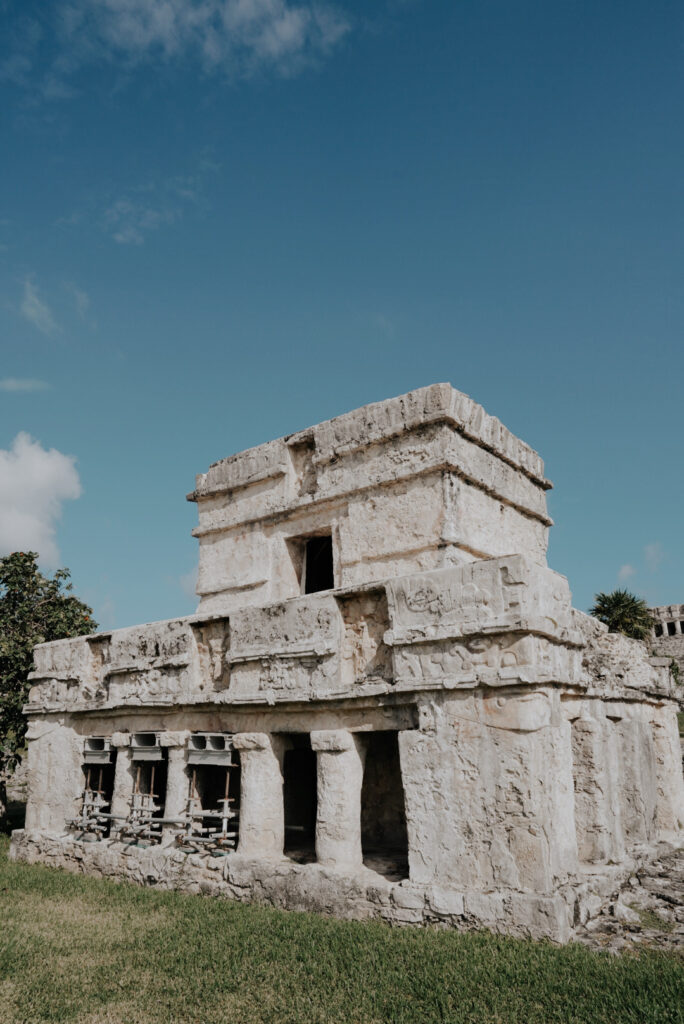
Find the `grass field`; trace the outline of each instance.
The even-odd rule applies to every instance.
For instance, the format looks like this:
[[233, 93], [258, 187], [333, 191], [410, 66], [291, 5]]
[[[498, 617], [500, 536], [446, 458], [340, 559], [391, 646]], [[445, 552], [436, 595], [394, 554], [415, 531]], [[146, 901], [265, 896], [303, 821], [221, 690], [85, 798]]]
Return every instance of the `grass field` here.
[[6, 861], [7, 839], [0, 836], [0, 1021], [4, 1024], [64, 1021], [86, 1024], [284, 1024], [420, 1024], [426, 1022], [501, 1022], [507, 1024], [589, 1024], [659, 1024], [684, 1021], [684, 966], [676, 958], [651, 953], [617, 958], [584, 949], [506, 939], [483, 933], [465, 934], [434, 930], [392, 929], [381, 924], [344, 922], [213, 899], [147, 890]]

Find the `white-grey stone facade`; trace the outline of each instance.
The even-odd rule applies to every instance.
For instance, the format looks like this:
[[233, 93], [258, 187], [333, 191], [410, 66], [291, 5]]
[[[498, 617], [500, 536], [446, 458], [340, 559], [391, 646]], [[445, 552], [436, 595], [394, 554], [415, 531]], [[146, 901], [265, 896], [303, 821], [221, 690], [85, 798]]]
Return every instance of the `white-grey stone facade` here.
[[673, 687], [668, 662], [572, 608], [568, 582], [546, 566], [548, 484], [540, 457], [466, 396], [441, 383], [362, 409], [221, 461], [199, 476], [190, 498], [199, 509], [199, 607], [194, 616], [37, 646], [29, 704], [29, 797], [25, 830], [13, 834], [11, 856], [152, 884], [352, 917], [376, 917], [399, 923], [444, 922], [566, 941], [637, 864], [683, 836], [684, 797]]
[[649, 610], [654, 620], [651, 637], [650, 646], [657, 655], [670, 658], [677, 664], [679, 671], [679, 678], [684, 684], [684, 604], [654, 607]]

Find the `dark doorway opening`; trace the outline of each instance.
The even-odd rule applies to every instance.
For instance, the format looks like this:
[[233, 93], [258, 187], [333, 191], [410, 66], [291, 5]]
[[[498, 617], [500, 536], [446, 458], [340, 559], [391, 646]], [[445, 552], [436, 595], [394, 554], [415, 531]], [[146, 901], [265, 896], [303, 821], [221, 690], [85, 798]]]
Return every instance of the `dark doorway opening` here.
[[238, 751], [230, 750], [232, 761], [229, 765], [190, 765], [189, 812], [191, 819], [188, 836], [209, 847], [226, 850], [235, 849], [238, 841], [240, 796], [240, 764]]
[[367, 734], [365, 763], [361, 799], [361, 826], [363, 859], [366, 866], [393, 880], [400, 880], [408, 877], [408, 840], [406, 822], [404, 794], [399, 756], [398, 733], [394, 731], [379, 731]]
[[167, 766], [166, 749], [159, 760], [134, 763], [134, 782], [133, 809], [153, 819], [163, 818], [165, 806], [167, 774]]
[[283, 789], [285, 836], [284, 851], [287, 856], [301, 863], [309, 863], [315, 861], [315, 840], [317, 805], [317, 772], [316, 755], [311, 746], [309, 734], [289, 734], [283, 760]]
[[309, 594], [334, 588], [333, 552], [331, 535], [313, 537], [306, 540], [305, 547], [304, 574], [304, 593]]
[[81, 819], [85, 831], [98, 838], [105, 838], [109, 836], [111, 825], [111, 804], [113, 796], [115, 765], [113, 760], [112, 763], [83, 763], [84, 783], [84, 789]]

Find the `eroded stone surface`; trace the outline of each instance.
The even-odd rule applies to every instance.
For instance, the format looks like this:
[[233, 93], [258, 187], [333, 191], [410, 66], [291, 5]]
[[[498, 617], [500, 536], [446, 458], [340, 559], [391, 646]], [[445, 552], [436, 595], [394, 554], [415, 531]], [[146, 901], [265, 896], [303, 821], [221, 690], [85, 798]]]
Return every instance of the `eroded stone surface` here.
[[[436, 385], [355, 412], [219, 462], [197, 478], [200, 554], [198, 611], [193, 616], [37, 646], [29, 700], [27, 829], [14, 835], [11, 855], [103, 875], [350, 917], [379, 917], [395, 923], [437, 923], [566, 940], [603, 911], [615, 892], [664, 848], [681, 845], [684, 793], [676, 727], [676, 694], [667, 659], [651, 658], [649, 646], [609, 634], [601, 624], [572, 608], [567, 581], [546, 566], [546, 488], [541, 459], [472, 401], [446, 385]], [[613, 915], [623, 929], [636, 911], [623, 898]]]
[[619, 953], [629, 949], [656, 948], [675, 951], [684, 956], [684, 851], [665, 848], [659, 851], [656, 859], [638, 869], [616, 893], [601, 907], [600, 912], [577, 931], [577, 940], [593, 948]]

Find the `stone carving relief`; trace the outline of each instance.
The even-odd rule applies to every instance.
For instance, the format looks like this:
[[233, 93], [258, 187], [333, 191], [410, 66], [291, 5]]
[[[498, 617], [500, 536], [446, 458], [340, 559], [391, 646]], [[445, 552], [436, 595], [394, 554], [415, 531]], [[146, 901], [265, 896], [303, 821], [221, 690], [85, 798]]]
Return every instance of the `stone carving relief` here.
[[143, 704], [168, 703], [189, 697], [188, 674], [185, 668], [172, 668], [168, 667], [163, 670], [153, 669], [146, 671], [118, 673], [110, 676], [108, 682], [108, 701], [112, 703]]
[[192, 623], [192, 630], [198, 654], [200, 672], [199, 689], [209, 691], [222, 691], [228, 689], [230, 682], [230, 665], [225, 658], [230, 648], [230, 624], [228, 618], [200, 623]]
[[383, 591], [338, 599], [344, 625], [344, 630], [341, 650], [343, 683], [349, 685], [374, 679], [391, 680], [392, 674], [391, 649], [384, 643], [384, 636], [389, 626], [389, 619], [386, 595]]

